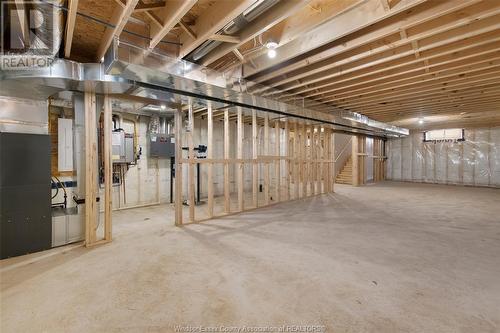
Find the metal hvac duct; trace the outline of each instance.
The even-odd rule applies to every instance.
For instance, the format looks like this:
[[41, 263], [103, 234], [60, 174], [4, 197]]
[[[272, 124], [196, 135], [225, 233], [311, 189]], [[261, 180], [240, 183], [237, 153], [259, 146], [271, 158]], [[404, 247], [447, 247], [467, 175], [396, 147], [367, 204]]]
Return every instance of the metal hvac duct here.
[[96, 82], [96, 92], [133, 95], [157, 100], [171, 107], [188, 102], [188, 98], [192, 100], [196, 106], [205, 106], [210, 100], [214, 108], [227, 107], [242, 107], [300, 119], [310, 122], [328, 125], [335, 130], [350, 133], [359, 133], [382, 137], [389, 136], [408, 135], [408, 130], [387, 124], [373, 121], [366, 117], [362, 119], [347, 119], [340, 116], [304, 108], [299, 105], [293, 105], [247, 93], [248, 88], [254, 83], [227, 77], [220, 73], [185, 61], [146, 51], [115, 40], [105, 57], [104, 64], [83, 64], [61, 59], [57, 60], [49, 67], [33, 69], [0, 71], [0, 95], [20, 97], [43, 100], [60, 91], [85, 91], [85, 83], [91, 81]]

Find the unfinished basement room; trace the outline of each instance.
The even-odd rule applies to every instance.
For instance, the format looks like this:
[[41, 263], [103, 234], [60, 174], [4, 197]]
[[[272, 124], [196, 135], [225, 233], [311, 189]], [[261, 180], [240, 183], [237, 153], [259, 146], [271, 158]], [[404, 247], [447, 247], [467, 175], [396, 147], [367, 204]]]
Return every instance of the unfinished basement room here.
[[264, 332], [347, 333], [500, 333], [500, 0], [1, 0], [0, 5], [0, 333]]

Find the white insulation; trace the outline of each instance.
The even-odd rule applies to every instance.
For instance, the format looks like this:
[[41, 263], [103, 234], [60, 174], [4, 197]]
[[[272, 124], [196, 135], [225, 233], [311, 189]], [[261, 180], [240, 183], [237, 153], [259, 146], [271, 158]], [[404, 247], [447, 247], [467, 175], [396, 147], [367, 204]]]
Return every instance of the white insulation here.
[[500, 187], [500, 127], [480, 129], [465, 129], [465, 141], [455, 142], [423, 142], [423, 133], [414, 133], [407, 137], [388, 140], [386, 153], [388, 157], [386, 172], [386, 178], [390, 180], [446, 184]]

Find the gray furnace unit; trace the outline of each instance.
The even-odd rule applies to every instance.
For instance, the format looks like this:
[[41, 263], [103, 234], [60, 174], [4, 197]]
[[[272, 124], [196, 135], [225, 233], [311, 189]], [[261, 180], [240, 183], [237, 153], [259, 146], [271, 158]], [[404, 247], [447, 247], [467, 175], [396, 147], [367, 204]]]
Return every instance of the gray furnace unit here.
[[50, 249], [52, 240], [51, 193], [51, 176], [50, 167], [51, 163], [50, 140], [50, 135], [14, 133], [0, 133], [0, 257], [5, 258]]

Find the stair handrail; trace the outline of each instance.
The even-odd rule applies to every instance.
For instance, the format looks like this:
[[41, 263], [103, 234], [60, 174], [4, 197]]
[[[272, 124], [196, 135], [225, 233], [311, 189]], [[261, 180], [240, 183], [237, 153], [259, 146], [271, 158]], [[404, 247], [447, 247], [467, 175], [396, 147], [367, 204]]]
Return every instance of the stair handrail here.
[[337, 157], [336, 157], [334, 162], [337, 162], [340, 157], [342, 156], [346, 149], [348, 147], [352, 140], [352, 135], [351, 137], [344, 146], [341, 150], [341, 151]]

